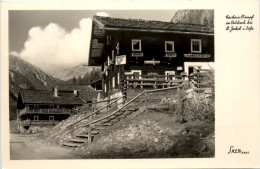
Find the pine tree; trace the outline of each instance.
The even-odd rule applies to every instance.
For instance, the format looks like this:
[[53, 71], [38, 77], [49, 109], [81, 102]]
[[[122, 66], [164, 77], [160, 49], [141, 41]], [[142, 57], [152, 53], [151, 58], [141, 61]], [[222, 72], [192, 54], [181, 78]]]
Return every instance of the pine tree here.
[[80, 75], [77, 80], [77, 84], [80, 85], [82, 84], [82, 80]]
[[72, 80], [72, 84], [76, 85], [74, 84], [76, 84], [76, 80], [75, 75]]

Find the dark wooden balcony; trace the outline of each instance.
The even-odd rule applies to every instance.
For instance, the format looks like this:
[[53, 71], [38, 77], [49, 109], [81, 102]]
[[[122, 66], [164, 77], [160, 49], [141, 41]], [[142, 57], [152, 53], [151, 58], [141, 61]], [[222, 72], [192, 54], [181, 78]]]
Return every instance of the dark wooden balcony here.
[[20, 125], [23, 126], [36, 126], [51, 125], [55, 125], [59, 123], [59, 121], [57, 120], [23, 120], [25, 121], [20, 121]]
[[42, 114], [71, 114], [71, 109], [58, 108], [52, 109], [33, 109], [25, 108], [21, 110], [20, 111], [19, 116], [23, 115], [24, 114], [31, 114], [35, 113]]

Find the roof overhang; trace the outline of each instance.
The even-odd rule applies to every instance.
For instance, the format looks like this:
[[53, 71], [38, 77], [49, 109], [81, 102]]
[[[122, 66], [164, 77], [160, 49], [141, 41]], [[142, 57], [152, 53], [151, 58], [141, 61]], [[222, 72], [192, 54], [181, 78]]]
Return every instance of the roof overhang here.
[[111, 31], [128, 31], [143, 32], [147, 32], [164, 33], [169, 33], [186, 34], [190, 34], [203, 35], [214, 36], [214, 32], [195, 31], [176, 30], [153, 29], [148, 29], [134, 28], [118, 27], [109, 27], [104, 25], [103, 23], [96, 19], [93, 19], [93, 20], [97, 25], [99, 29], [101, 29]]
[[102, 28], [105, 30], [112, 31], [129, 31], [142, 32], [146, 32], [163, 33], [169, 33], [184, 34], [188, 34], [201, 35], [214, 36], [214, 32], [196, 32], [186, 31], [170, 30], [162, 30], [148, 29], [144, 29], [128, 28], [117, 28], [107, 27]]

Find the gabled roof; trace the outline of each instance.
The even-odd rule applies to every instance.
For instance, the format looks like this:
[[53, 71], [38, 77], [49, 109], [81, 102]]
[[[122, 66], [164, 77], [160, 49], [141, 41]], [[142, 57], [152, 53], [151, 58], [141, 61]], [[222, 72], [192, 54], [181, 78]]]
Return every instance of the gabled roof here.
[[20, 92], [21, 98], [24, 104], [46, 104], [51, 104], [70, 105], [80, 105], [86, 103], [79, 97], [73, 95], [75, 94], [71, 93], [65, 93], [60, 96], [56, 97], [54, 97], [54, 93], [52, 91], [34, 90], [21, 90]]
[[66, 91], [81, 90], [85, 90], [94, 91], [94, 90], [91, 86], [83, 85], [66, 84], [56, 84], [58, 85], [54, 86], [58, 88], [58, 90], [62, 91]]
[[95, 98], [97, 97], [97, 93], [94, 88], [90, 87], [92, 86], [81, 85], [65, 84], [59, 84], [55, 86], [58, 88], [58, 91], [72, 91], [77, 90], [79, 95], [79, 97], [80, 97], [85, 101], [92, 101], [94, 97]]
[[146, 31], [150, 31], [169, 32], [190, 33], [198, 33], [213, 34], [214, 32], [214, 27], [210, 27], [205, 25], [190, 24], [174, 23], [170, 22], [154, 21], [149, 20], [133, 19], [126, 19], [107, 17], [97, 16], [93, 16], [93, 21], [98, 25], [99, 29], [112, 30], [125, 30]]

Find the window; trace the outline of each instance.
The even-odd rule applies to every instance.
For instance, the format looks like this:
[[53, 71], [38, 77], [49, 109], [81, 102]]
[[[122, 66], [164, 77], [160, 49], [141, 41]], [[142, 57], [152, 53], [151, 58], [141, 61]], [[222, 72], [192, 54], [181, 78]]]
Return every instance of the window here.
[[188, 68], [188, 75], [189, 75], [193, 73], [193, 68], [194, 67], [190, 66]]
[[104, 91], [106, 94], [107, 90], [107, 86], [108, 85], [104, 84]]
[[119, 43], [118, 41], [116, 48], [116, 52], [117, 50], [116, 55], [120, 54], [119, 53]]
[[201, 39], [191, 39], [191, 52], [197, 53], [201, 53]]
[[112, 61], [114, 61], [114, 50], [112, 50]]
[[165, 52], [174, 52], [174, 41], [165, 41]]
[[111, 71], [114, 71], [115, 65], [113, 63], [111, 66]]
[[115, 77], [113, 77], [112, 80], [112, 88], [115, 88]]
[[109, 43], [109, 35], [106, 36], [107, 42], [107, 46]]
[[39, 116], [34, 116], [34, 120], [37, 121], [39, 120]]
[[175, 77], [175, 71], [165, 71], [165, 75], [166, 75], [165, 79], [168, 80], [174, 80], [175, 79], [174, 75]]
[[34, 105], [29, 105], [29, 110], [33, 110], [34, 109]]
[[139, 79], [140, 72], [139, 74], [139, 72], [135, 72], [133, 73], [134, 79]]
[[131, 73], [133, 74], [132, 79], [140, 79], [141, 75], [141, 70], [132, 70]]
[[49, 105], [50, 110], [51, 109], [54, 109], [54, 105]]
[[54, 116], [49, 116], [49, 121], [54, 121]]
[[107, 60], [107, 64], [109, 67], [110, 63], [110, 57], [108, 55]]
[[117, 73], [117, 77], [118, 85], [120, 84], [120, 73]]
[[132, 42], [132, 51], [141, 51], [141, 40], [133, 39]]

